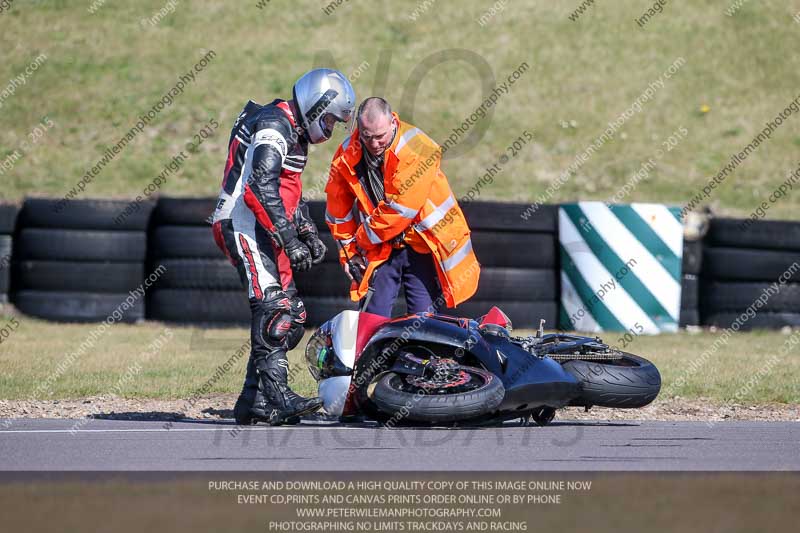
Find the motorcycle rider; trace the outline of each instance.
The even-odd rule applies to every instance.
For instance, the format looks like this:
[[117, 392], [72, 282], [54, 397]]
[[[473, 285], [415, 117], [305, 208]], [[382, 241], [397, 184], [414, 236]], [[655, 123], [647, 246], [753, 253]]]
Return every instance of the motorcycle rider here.
[[238, 271], [243, 284], [247, 287], [251, 311], [251, 350], [243, 388], [234, 408], [234, 416], [238, 424], [250, 424], [261, 419], [273, 425], [298, 422], [301, 415], [316, 411], [322, 404], [320, 398], [303, 398], [289, 388], [287, 351], [295, 347], [302, 339], [306, 311], [294, 285], [293, 270], [306, 271], [323, 260], [326, 250], [302, 200], [301, 176], [307, 160], [308, 145], [328, 141], [337, 122], [350, 123], [355, 104], [354, 90], [346, 77], [336, 70], [320, 68], [306, 73], [295, 82], [291, 101], [277, 99], [265, 105], [248, 102], [233, 125], [220, 195], [213, 219], [214, 240]]

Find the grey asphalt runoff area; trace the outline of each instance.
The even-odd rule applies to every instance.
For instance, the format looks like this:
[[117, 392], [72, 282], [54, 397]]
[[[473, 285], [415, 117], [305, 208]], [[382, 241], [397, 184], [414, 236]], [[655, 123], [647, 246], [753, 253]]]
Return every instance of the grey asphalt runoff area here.
[[557, 421], [546, 427], [523, 427], [507, 423], [501, 427], [433, 429], [406, 428], [386, 429], [368, 423], [348, 426], [330, 422], [308, 421], [296, 426], [275, 427], [261, 426], [239, 427], [230, 422], [20, 419], [0, 422], [0, 465], [0, 471], [240, 471], [299, 470], [362, 471], [411, 470], [440, 471], [699, 471], [800, 471], [800, 423], [734, 421], [709, 424], [702, 422], [637, 422]]

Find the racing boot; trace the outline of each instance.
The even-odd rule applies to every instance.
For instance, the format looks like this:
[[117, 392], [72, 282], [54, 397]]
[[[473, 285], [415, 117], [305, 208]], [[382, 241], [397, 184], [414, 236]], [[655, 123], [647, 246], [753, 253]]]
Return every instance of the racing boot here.
[[258, 378], [258, 390], [260, 394], [256, 395], [256, 401], [250, 412], [253, 418], [264, 421], [274, 426], [299, 422], [299, 417], [316, 411], [324, 405], [320, 398], [305, 398], [297, 394], [288, 387], [288, 362], [285, 351], [281, 349], [275, 349], [270, 355], [255, 360], [255, 367]]
[[[246, 375], [242, 390], [238, 398], [234, 407], [234, 416], [236, 424], [241, 425], [252, 425], [256, 423], [250, 410], [256, 405], [260, 405], [264, 403], [264, 397], [259, 387], [258, 378], [254, 363], [251, 357], [248, 362]], [[284, 424], [291, 425], [299, 424], [300, 420], [300, 416], [294, 416], [286, 419]]]

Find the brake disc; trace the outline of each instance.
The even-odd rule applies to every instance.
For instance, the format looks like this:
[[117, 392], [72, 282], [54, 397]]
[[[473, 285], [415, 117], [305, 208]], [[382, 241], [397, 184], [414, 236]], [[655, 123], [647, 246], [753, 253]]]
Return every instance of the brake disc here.
[[407, 376], [405, 381], [409, 384], [419, 388], [429, 390], [463, 385], [471, 380], [469, 373], [462, 370], [461, 366], [453, 360], [449, 359], [441, 359], [433, 367], [433, 375], [419, 376]]

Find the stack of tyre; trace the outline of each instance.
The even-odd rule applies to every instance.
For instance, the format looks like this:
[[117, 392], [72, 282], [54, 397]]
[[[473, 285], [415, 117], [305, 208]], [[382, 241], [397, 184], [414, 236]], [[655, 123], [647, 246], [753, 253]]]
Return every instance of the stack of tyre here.
[[702, 268], [703, 242], [701, 238], [697, 240], [684, 240], [682, 267], [682, 278], [681, 301], [679, 324], [681, 327], [690, 326], [700, 325], [699, 299], [699, 278]]
[[153, 212], [148, 243], [148, 261], [150, 269], [162, 271], [158, 281], [148, 293], [147, 318], [163, 321], [182, 323], [244, 324], [250, 321], [249, 302], [236, 270], [230, 263], [214, 241], [210, 218], [215, 208], [216, 198], [178, 198], [160, 197]]
[[770, 328], [780, 328], [786, 326], [800, 326], [800, 222], [776, 221], [754, 221], [721, 218], [712, 219], [704, 250], [703, 275], [700, 300], [703, 324], [729, 328], [738, 319], [737, 329]]
[[0, 304], [8, 302], [8, 294], [10, 290], [12, 249], [13, 236], [18, 212], [18, 206], [11, 204], [0, 204]]
[[461, 205], [471, 231], [473, 248], [481, 267], [480, 280], [477, 292], [470, 300], [447, 312], [458, 316], [477, 317], [484, 314], [494, 305], [500, 308], [511, 320], [515, 327], [538, 328], [540, 319], [546, 320], [546, 327], [553, 328], [557, 327], [560, 286], [557, 248], [558, 244], [557, 224], [558, 208], [554, 205], [543, 205], [533, 214], [527, 212], [529, 204], [498, 202], [469, 202]]
[[75, 200], [67, 202], [31, 197], [25, 201], [19, 216], [17, 239], [15, 243], [13, 300], [18, 309], [26, 314], [51, 320], [67, 322], [92, 322], [105, 320], [118, 310], [122, 314], [114, 316], [114, 321], [135, 322], [144, 318], [145, 299], [136, 292], [143, 285], [145, 276], [146, 230], [152, 203], [104, 200]]

